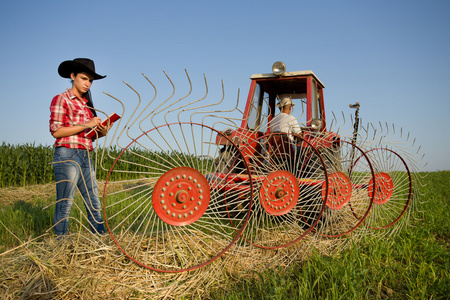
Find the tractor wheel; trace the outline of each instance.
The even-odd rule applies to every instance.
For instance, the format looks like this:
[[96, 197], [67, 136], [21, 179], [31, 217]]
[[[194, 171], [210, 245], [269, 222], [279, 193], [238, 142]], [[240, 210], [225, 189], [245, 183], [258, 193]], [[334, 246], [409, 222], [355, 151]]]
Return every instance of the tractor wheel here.
[[242, 156], [241, 155], [238, 149], [233, 145], [225, 145], [220, 149], [219, 154], [215, 160], [216, 167], [218, 172], [223, 173], [232, 173], [236, 174], [245, 173], [246, 171], [244, 163], [242, 159], [238, 159]]
[[367, 192], [374, 187], [373, 179], [374, 177], [374, 171], [371, 162], [365, 153], [357, 146], [349, 142], [341, 141], [340, 147], [321, 151], [323, 157], [327, 168], [328, 180], [328, 187], [326, 201], [326, 207], [315, 229], [322, 235], [328, 237], [338, 237], [349, 233], [353, 231], [361, 225], [368, 215], [372, 207], [374, 197]]
[[249, 221], [242, 235], [244, 239], [253, 245], [261, 248], [270, 249], [285, 247], [297, 242], [311, 232], [321, 216], [325, 207], [325, 202], [322, 195], [328, 196], [325, 192], [328, 186], [328, 182], [325, 164], [317, 150], [300, 136], [277, 133], [260, 137], [257, 141], [260, 151], [258, 160], [251, 160], [250, 167], [252, 173], [254, 188], [253, 196], [254, 198], [252, 210]]
[[251, 202], [251, 193], [249, 189], [238, 188], [240, 189], [229, 188], [234, 186], [235, 182], [251, 180], [249, 172], [247, 170], [247, 165], [242, 158], [242, 153], [233, 145], [227, 145], [222, 147], [217, 158], [215, 160], [217, 172], [223, 176], [227, 186], [221, 194], [223, 205], [220, 207], [224, 217], [228, 218], [232, 224], [235, 218], [239, 219], [245, 216], [246, 212], [250, 209]]
[[[216, 136], [223, 134], [210, 127], [195, 123], [172, 123], [157, 127], [145, 132], [122, 150], [111, 166], [105, 186], [103, 201], [106, 225], [112, 238], [121, 251], [130, 259], [141, 266], [155, 271], [172, 273], [193, 270], [212, 262], [223, 254], [236, 242], [243, 230], [250, 214], [251, 203], [233, 216], [232, 223], [220, 213], [227, 204], [223, 201], [236, 202], [245, 192], [251, 202], [253, 189], [251, 180], [236, 182], [230, 187], [227, 181], [228, 173], [223, 173], [216, 163], [219, 156], [219, 148], [215, 143]], [[248, 167], [236, 145], [229, 139], [229, 147], [235, 155], [233, 159], [248, 171]], [[221, 139], [228, 139], [225, 135]]]
[[378, 148], [367, 151], [366, 153], [373, 163], [375, 171], [375, 185], [374, 189], [369, 189], [369, 195], [374, 194], [374, 205], [370, 214], [365, 223], [369, 227], [375, 229], [381, 229], [389, 227], [398, 222], [405, 213], [411, 200], [412, 188], [412, 181], [410, 172], [406, 163], [400, 155], [393, 151], [385, 148]]

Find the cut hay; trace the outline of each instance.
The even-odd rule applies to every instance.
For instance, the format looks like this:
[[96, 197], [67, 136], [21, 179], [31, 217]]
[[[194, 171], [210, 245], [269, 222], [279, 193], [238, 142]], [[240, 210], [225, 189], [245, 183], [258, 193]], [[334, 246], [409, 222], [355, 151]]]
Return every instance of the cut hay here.
[[5, 295], [5, 299], [102, 299], [106, 296], [110, 299], [131, 299], [135, 297], [140, 298], [144, 296], [154, 299], [174, 299], [184, 295], [204, 295], [206, 286], [213, 283], [217, 273], [217, 264], [212, 264], [195, 271], [179, 273], [159, 273], [143, 268], [131, 261], [118, 249], [109, 236], [101, 237], [90, 235], [78, 235], [72, 234], [62, 240], [46, 235], [37, 240], [29, 241], [14, 249], [0, 254], [1, 263], [3, 267], [0, 273], [0, 293]]
[[329, 243], [335, 243], [339, 240], [327, 240], [323, 246], [316, 237], [308, 236], [291, 246], [273, 250], [261, 249], [250, 245], [242, 239], [226, 253], [211, 263], [193, 271], [176, 273], [160, 273], [141, 267], [122, 253], [109, 236], [99, 236], [84, 232], [79, 234], [72, 234], [58, 241], [52, 234], [46, 234], [38, 238], [23, 243], [17, 247], [6, 251], [0, 254], [2, 269], [0, 273], [0, 294], [4, 295], [3, 299], [105, 299], [137, 299], [148, 298], [155, 299], [208, 298], [211, 288], [218, 288], [225, 285], [228, 278], [239, 279], [273, 267], [287, 266], [306, 258], [310, 255], [311, 246], [326, 249], [330, 249]]

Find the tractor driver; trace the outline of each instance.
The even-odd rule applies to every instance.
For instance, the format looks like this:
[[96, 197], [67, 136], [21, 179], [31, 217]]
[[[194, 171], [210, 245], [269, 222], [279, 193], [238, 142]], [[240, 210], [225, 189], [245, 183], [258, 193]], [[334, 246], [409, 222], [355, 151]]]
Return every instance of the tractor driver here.
[[[279, 102], [275, 105], [280, 109], [280, 113], [271, 120], [272, 132], [278, 132], [301, 135], [301, 129], [295, 117], [291, 115], [292, 108], [295, 104], [292, 101], [291, 97], [288, 95], [279, 95], [278, 98]], [[290, 135], [289, 137], [292, 141], [294, 137]]]

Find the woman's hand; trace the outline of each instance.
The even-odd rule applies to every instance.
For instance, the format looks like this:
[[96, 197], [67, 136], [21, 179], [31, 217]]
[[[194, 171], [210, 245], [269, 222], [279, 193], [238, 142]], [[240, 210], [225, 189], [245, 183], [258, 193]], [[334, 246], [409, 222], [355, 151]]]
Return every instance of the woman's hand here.
[[88, 126], [92, 128], [99, 125], [101, 122], [101, 118], [99, 117], [94, 117], [83, 125]]
[[106, 136], [107, 132], [108, 132], [112, 125], [112, 124], [104, 126], [103, 125], [99, 123], [97, 126], [96, 130], [98, 134], [97, 135], [98, 138], [105, 136]]

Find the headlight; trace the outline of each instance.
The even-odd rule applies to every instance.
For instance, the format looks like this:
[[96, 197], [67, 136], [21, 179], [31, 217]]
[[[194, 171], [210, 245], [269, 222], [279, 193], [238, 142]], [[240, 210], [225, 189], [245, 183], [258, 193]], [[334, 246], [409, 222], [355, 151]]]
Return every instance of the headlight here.
[[285, 73], [286, 69], [286, 67], [284, 63], [280, 61], [278, 61], [273, 64], [272, 69], [273, 74], [277, 76], [281, 76]]
[[315, 131], [316, 129], [316, 131], [321, 129], [322, 127], [323, 122], [319, 119], [315, 118], [314, 119], [313, 118], [311, 122], [311, 126]]

